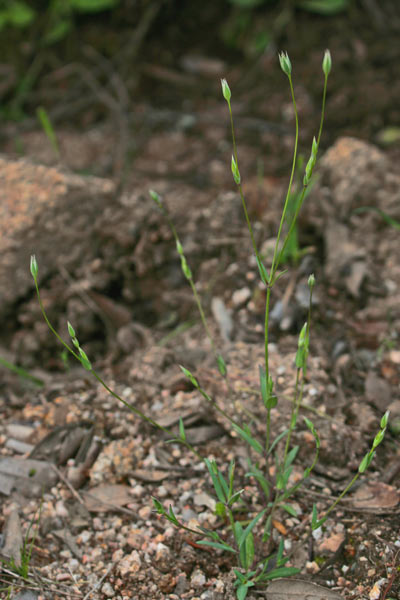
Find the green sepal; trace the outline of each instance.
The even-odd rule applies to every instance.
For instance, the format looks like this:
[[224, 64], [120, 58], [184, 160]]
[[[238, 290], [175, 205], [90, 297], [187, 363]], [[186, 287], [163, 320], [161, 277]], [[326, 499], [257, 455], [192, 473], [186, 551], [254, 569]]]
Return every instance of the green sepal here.
[[359, 473], [363, 474], [370, 465], [375, 455], [375, 451], [370, 451], [365, 455], [360, 464], [358, 468]]
[[190, 380], [194, 387], [198, 389], [199, 388], [199, 384], [197, 380], [190, 371], [181, 365], [179, 365], [180, 368], [186, 377]]
[[217, 358], [217, 363], [219, 372], [224, 378], [227, 374], [227, 369], [225, 361], [222, 355], [218, 353]]
[[79, 347], [80, 360], [82, 365], [85, 369], [89, 371], [92, 370], [92, 367], [90, 362], [85, 352]]
[[256, 255], [256, 260], [260, 276], [261, 279], [267, 287], [270, 283], [270, 277], [264, 265], [258, 255]]

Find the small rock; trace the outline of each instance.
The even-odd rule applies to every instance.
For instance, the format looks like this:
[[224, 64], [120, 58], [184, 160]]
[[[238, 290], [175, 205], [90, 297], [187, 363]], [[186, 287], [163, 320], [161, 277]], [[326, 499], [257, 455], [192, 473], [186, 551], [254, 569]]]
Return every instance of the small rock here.
[[10, 423], [6, 427], [6, 431], [9, 437], [11, 437], [23, 442], [27, 441], [31, 437], [35, 430], [33, 427], [19, 424]]
[[115, 596], [115, 592], [109, 582], [105, 582], [101, 588], [102, 592], [106, 597], [111, 598]]
[[187, 577], [185, 573], [181, 573], [177, 578], [177, 583], [175, 588], [174, 591], [178, 596], [180, 596], [185, 593], [188, 589], [188, 584]]
[[243, 305], [249, 300], [251, 296], [251, 292], [249, 288], [245, 287], [235, 291], [232, 296], [232, 302], [233, 306], [238, 307], [242, 306]]
[[204, 574], [200, 569], [196, 569], [193, 573], [191, 577], [191, 585], [195, 588], [199, 588], [204, 586], [206, 582], [206, 578]]
[[164, 543], [158, 542], [157, 546], [155, 558], [156, 565], [159, 570], [164, 573], [168, 572], [171, 568], [172, 558], [170, 550]]
[[211, 302], [211, 310], [220, 330], [221, 335], [224, 340], [228, 341], [232, 339], [233, 327], [233, 323], [231, 313], [231, 311], [227, 309], [222, 299], [214, 297]]
[[33, 450], [34, 446], [30, 444], [11, 438], [6, 441], [5, 446], [7, 448], [19, 454], [28, 454]]
[[124, 577], [129, 574], [135, 574], [140, 570], [141, 566], [141, 561], [139, 553], [135, 550], [130, 554], [124, 556], [118, 563], [116, 569], [118, 574], [122, 577]]

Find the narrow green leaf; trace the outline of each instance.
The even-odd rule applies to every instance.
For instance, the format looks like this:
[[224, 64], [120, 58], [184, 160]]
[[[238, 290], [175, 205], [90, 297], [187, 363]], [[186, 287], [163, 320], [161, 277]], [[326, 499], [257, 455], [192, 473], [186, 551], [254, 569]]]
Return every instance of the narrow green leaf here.
[[245, 567], [247, 571], [251, 566], [253, 562], [255, 553], [254, 544], [254, 537], [252, 533], [250, 533], [247, 538], [245, 543], [243, 546], [245, 549], [245, 558], [246, 565]]
[[299, 450], [299, 446], [294, 446], [288, 454], [286, 458], [284, 468], [285, 470], [292, 464], [296, 457]]
[[205, 540], [201, 540], [197, 542], [197, 544], [202, 545], [209, 546], [218, 549], [231, 552], [236, 554], [237, 552], [236, 550], [227, 544], [222, 542], [216, 542]]
[[256, 439], [252, 437], [250, 433], [247, 432], [239, 426], [235, 424], [232, 424], [233, 429], [237, 432], [239, 436], [251, 446], [255, 451], [261, 455], [263, 455], [264, 451], [264, 450], [261, 444]]
[[54, 129], [51, 122], [46, 110], [42, 107], [38, 107], [36, 112], [39, 120], [44, 131], [54, 151], [59, 157], [60, 151], [57, 139]]
[[184, 428], [184, 424], [182, 418], [183, 417], [180, 417], [179, 422], [179, 431], [180, 439], [184, 441], [186, 441], [186, 433]]
[[234, 493], [233, 495], [229, 497], [228, 504], [229, 507], [233, 506], [233, 505], [236, 501], [240, 499], [241, 494], [245, 491], [244, 488]]
[[215, 461], [210, 461], [207, 457], [204, 461], [209, 471], [213, 484], [215, 491], [219, 501], [224, 504], [227, 500], [226, 496], [223, 491], [220, 481], [217, 475], [218, 471], [217, 465], [216, 465]]
[[159, 500], [154, 497], [151, 497], [152, 500], [155, 508], [158, 514], [165, 514], [165, 510], [163, 506]]
[[314, 502], [312, 512], [312, 528], [313, 530], [316, 528], [315, 525], [316, 524], [318, 520], [318, 516], [316, 504]]
[[260, 277], [264, 284], [268, 286], [270, 282], [270, 278], [268, 273], [265, 267], [261, 261], [258, 255], [257, 254], [256, 259], [256, 260], [260, 275]]
[[247, 526], [246, 528], [242, 533], [240, 538], [238, 542], [239, 548], [244, 544], [246, 540], [248, 535], [251, 533], [255, 526], [258, 522], [264, 515], [267, 510], [267, 508], [265, 508], [255, 517], [252, 520]]
[[245, 584], [240, 585], [236, 591], [237, 600], [245, 600], [246, 596], [247, 596], [248, 588], [255, 584], [251, 583], [253, 582], [248, 582]]
[[260, 581], [267, 581], [282, 577], [289, 577], [298, 574], [302, 570], [294, 567], [279, 567], [274, 569], [268, 573], [263, 575], [261, 578], [257, 578], [257, 582]]
[[293, 507], [293, 506], [286, 504], [282, 504], [281, 507], [292, 516], [297, 517], [297, 512]]
[[277, 444], [285, 437], [286, 437], [289, 431], [289, 429], [285, 429], [282, 433], [277, 436], [271, 445], [269, 449], [268, 454], [272, 454], [271, 453]]
[[233, 490], [234, 483], [235, 463], [234, 459], [231, 459], [228, 470], [229, 491], [228, 496], [230, 498], [231, 498]]

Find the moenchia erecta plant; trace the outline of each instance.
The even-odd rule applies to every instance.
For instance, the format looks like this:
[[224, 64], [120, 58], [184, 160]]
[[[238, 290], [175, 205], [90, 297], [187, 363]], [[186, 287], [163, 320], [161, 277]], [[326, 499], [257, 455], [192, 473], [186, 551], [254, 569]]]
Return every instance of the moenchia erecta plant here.
[[[299, 334], [295, 359], [296, 375], [291, 417], [287, 429], [274, 438], [271, 431], [271, 412], [278, 404], [269, 362], [269, 324], [271, 293], [275, 283], [287, 272], [280, 269], [290, 237], [294, 230], [316, 164], [323, 126], [328, 77], [332, 66], [331, 53], [326, 49], [322, 63], [324, 82], [321, 116], [317, 137], [313, 138], [310, 155], [304, 171], [302, 189], [296, 202], [296, 206], [288, 221], [288, 207], [296, 165], [299, 135], [299, 121], [292, 79], [292, 64], [286, 52], [279, 55], [281, 69], [288, 78], [295, 119], [295, 137], [292, 166], [270, 267], [266, 267], [258, 248], [249, 216], [242, 186], [231, 103], [231, 91], [226, 80], [221, 80], [223, 96], [228, 105], [233, 149], [231, 160], [231, 170], [241, 201], [260, 277], [265, 287], [264, 352], [264, 364], [259, 366], [260, 398], [265, 410], [265, 434], [262, 440], [254, 434], [250, 425], [238, 418], [232, 418], [203, 388], [194, 374], [181, 364], [181, 370], [204, 399], [229, 422], [231, 428], [249, 448], [248, 470], [244, 475], [258, 484], [261, 495], [258, 504], [264, 507], [254, 516], [244, 487], [237, 487], [234, 460], [224, 467], [220, 467], [214, 459], [202, 456], [187, 439], [182, 418], [179, 423], [178, 436], [126, 401], [110, 388], [95, 370], [78, 340], [73, 325], [67, 323], [72, 347], [54, 329], [48, 318], [41, 300], [38, 282], [38, 265], [35, 257], [31, 256], [31, 269], [42, 314], [49, 328], [60, 342], [107, 391], [140, 418], [169, 435], [171, 441], [182, 444], [204, 463], [209, 473], [216, 497], [216, 514], [221, 520], [221, 532], [205, 527], [191, 528], [181, 521], [170, 504], [167, 509], [156, 497], [152, 499], [156, 511], [176, 527], [201, 538], [196, 543], [232, 554], [236, 561], [234, 569], [237, 600], [244, 600], [251, 587], [264, 585], [272, 579], [297, 574], [299, 569], [289, 565], [290, 556], [285, 556], [283, 537], [276, 544], [272, 537], [273, 518], [279, 508], [294, 516], [298, 514], [290, 500], [308, 477], [318, 461], [320, 445], [319, 436], [310, 418], [303, 417], [306, 426], [312, 434], [315, 445], [315, 454], [311, 463], [296, 481], [291, 480], [294, 463], [300, 447], [291, 445], [293, 433], [297, 426], [308, 362], [311, 319], [312, 296], [315, 283], [314, 275], [308, 276], [309, 305], [307, 318]], [[220, 374], [229, 386], [229, 372], [225, 361], [214, 340], [181, 242], [175, 227], [161, 198], [156, 191], [150, 190], [149, 194], [169, 223], [181, 262], [182, 271], [191, 288]], [[322, 527], [328, 516], [358, 478], [370, 465], [378, 446], [384, 438], [389, 416], [386, 412], [380, 422], [380, 427], [369, 450], [361, 461], [356, 474], [340, 495], [329, 507], [322, 516], [318, 516], [315, 503], [312, 510], [311, 523], [312, 530]], [[271, 464], [276, 466], [271, 472]]]

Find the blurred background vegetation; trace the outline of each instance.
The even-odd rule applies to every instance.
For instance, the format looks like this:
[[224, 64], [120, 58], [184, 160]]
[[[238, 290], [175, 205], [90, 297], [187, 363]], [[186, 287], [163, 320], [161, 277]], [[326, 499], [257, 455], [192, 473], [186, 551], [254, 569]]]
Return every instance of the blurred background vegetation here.
[[[361, 8], [355, 0], [217, 0], [202, 2], [168, 0], [0, 0], [0, 45], [1, 49], [0, 84], [1, 116], [9, 121], [23, 119], [35, 103], [33, 92], [41, 79], [68, 63], [82, 60], [90, 48], [111, 60], [119, 75], [128, 86], [134, 80], [137, 84], [138, 72], [132, 77], [132, 70], [138, 58], [142, 61], [156, 61], [160, 64], [171, 63], [189, 42], [194, 46], [202, 47], [203, 51], [221, 54], [232, 58], [245, 57], [253, 59], [277, 45], [301, 12], [327, 18]], [[63, 78], [59, 75], [60, 86]]]

